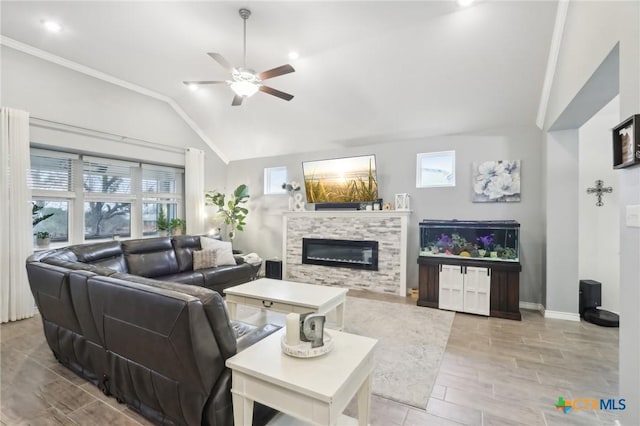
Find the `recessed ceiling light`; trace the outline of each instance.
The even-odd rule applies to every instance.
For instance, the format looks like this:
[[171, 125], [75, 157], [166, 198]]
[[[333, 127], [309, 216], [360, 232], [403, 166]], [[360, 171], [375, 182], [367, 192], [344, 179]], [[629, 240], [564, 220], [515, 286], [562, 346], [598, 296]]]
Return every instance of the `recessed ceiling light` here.
[[44, 27], [51, 32], [57, 33], [61, 31], [62, 27], [59, 23], [58, 23], [54, 21], [48, 20], [43, 22]]
[[194, 84], [189, 84], [188, 87], [192, 92], [194, 92], [198, 91], [199, 87], [198, 85]]
[[466, 7], [470, 5], [475, 1], [473, 0], [457, 0], [458, 5], [462, 7]]
[[296, 51], [290, 51], [288, 55], [289, 59], [294, 60], [299, 58], [299, 53]]

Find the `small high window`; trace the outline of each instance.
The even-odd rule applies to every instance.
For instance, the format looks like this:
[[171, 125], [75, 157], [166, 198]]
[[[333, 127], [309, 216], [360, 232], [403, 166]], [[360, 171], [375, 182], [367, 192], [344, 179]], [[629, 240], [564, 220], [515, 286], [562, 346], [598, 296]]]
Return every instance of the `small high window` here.
[[421, 153], [417, 154], [417, 161], [416, 184], [416, 188], [443, 187], [455, 187], [455, 151], [443, 151], [441, 152]]
[[283, 166], [281, 167], [273, 167], [264, 169], [264, 195], [275, 194], [285, 194], [286, 190], [282, 188], [282, 184], [287, 182], [287, 168]]

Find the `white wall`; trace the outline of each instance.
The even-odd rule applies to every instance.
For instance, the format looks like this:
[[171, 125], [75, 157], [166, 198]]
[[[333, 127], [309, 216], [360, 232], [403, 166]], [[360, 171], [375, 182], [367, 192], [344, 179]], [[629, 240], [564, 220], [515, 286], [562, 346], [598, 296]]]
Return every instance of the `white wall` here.
[[[640, 112], [640, 2], [617, 2], [601, 1], [597, 2], [570, 2], [560, 53], [545, 121], [545, 129], [549, 129], [618, 42], [619, 44], [619, 79], [620, 117], [614, 125], [631, 115]], [[620, 397], [627, 400], [627, 409], [621, 413], [623, 425], [640, 425], [640, 324], [640, 286], [637, 281], [640, 276], [640, 229], [626, 226], [624, 220], [620, 220], [620, 392]], [[626, 206], [640, 204], [640, 167], [621, 170], [618, 181], [620, 210], [619, 217], [623, 219]], [[552, 283], [547, 282], [547, 301], [552, 297]], [[549, 180], [547, 191], [552, 190], [554, 182]], [[566, 214], [558, 211], [557, 215]], [[551, 213], [551, 205], [547, 211]]]
[[578, 219], [578, 130], [565, 130], [548, 133], [545, 140], [546, 148], [547, 187], [546, 192], [546, 287], [545, 315], [558, 315], [566, 313], [577, 315], [578, 309]]
[[151, 142], [149, 148], [129, 143], [78, 134], [31, 125], [32, 143], [86, 152], [174, 165], [184, 165], [184, 148], [193, 147], [204, 150], [206, 154], [206, 172], [205, 179], [208, 185], [221, 185], [226, 175], [226, 166], [219, 158], [184, 122], [167, 103], [52, 63], [1, 45], [1, 105], [27, 111], [34, 117]]
[[[621, 171], [612, 169], [611, 127], [619, 118], [619, 98], [616, 97], [579, 129], [578, 155], [579, 159], [579, 183], [578, 187], [579, 209], [579, 279], [592, 279], [602, 283], [602, 308], [619, 313], [619, 279], [620, 231], [618, 198], [619, 194], [618, 175]], [[602, 195], [603, 206], [596, 206], [597, 199], [594, 194], [588, 194], [585, 189], [593, 187], [596, 180], [603, 180], [605, 187], [612, 186], [614, 192]]]
[[[407, 287], [417, 287], [418, 281], [417, 259], [419, 246], [418, 223], [421, 219], [516, 220], [521, 223], [521, 261], [523, 268], [521, 275], [520, 300], [542, 304], [542, 257], [544, 237], [541, 191], [541, 154], [542, 132], [533, 126], [526, 128], [504, 129], [486, 133], [416, 139], [312, 153], [231, 162], [228, 167], [227, 193], [241, 183], [248, 183], [251, 195], [247, 230], [237, 236], [235, 244], [240, 248], [258, 253], [265, 258], [282, 256], [282, 211], [287, 209], [287, 195], [263, 195], [263, 171], [265, 167], [287, 166], [290, 180], [302, 181], [301, 161], [369, 154], [375, 154], [380, 194], [384, 201], [392, 201], [395, 193], [410, 193], [413, 213], [409, 219]], [[518, 203], [472, 203], [472, 162], [486, 160], [513, 160], [522, 159], [522, 201]], [[456, 150], [456, 188], [428, 188], [416, 189], [416, 157], [417, 153]]]

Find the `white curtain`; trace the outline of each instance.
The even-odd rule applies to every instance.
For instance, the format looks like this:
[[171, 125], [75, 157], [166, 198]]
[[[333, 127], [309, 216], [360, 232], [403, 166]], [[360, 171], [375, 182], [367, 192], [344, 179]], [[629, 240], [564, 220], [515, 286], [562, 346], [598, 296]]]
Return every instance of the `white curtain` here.
[[0, 185], [0, 322], [14, 321], [34, 316], [34, 302], [29, 286], [25, 266], [25, 260], [33, 251], [31, 208], [31, 191], [28, 185], [28, 180], [30, 165], [29, 136], [29, 114], [23, 111], [2, 107], [0, 111], [0, 160], [1, 164]]
[[205, 180], [204, 173], [204, 162], [205, 156], [204, 151], [193, 148], [187, 148], [185, 154], [185, 214], [187, 234], [194, 235], [205, 234], [205, 209], [204, 184]]

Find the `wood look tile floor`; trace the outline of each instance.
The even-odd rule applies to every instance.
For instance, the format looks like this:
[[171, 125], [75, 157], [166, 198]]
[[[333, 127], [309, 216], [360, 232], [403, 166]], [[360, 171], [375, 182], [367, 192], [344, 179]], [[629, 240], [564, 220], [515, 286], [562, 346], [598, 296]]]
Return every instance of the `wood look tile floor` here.
[[[372, 426], [475, 425], [481, 426], [556, 425], [615, 425], [616, 417], [612, 412], [572, 412], [564, 414], [553, 407], [558, 398], [618, 398], [618, 329], [604, 328], [587, 323], [545, 319], [539, 312], [522, 310], [522, 322], [456, 313], [439, 373], [427, 405], [419, 409], [376, 396], [372, 396], [371, 421]], [[31, 425], [151, 425], [149, 421], [127, 407], [104, 395], [95, 387], [57, 363], [45, 341], [40, 316], [0, 326], [0, 426]], [[415, 305], [415, 299], [350, 291], [353, 296]], [[355, 403], [347, 407], [347, 415], [356, 416]]]

